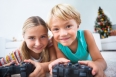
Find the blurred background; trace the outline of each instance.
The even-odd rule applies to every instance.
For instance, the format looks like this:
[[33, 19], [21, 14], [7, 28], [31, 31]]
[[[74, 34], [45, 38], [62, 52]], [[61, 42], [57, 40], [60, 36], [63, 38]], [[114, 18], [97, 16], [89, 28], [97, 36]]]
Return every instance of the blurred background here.
[[80, 26], [80, 29], [86, 29], [92, 31], [90, 32], [94, 32], [94, 27], [96, 19], [98, 14], [98, 10], [99, 6], [103, 9], [104, 13], [107, 15], [110, 20], [112, 24], [116, 24], [116, 4], [116, 0], [0, 0], [0, 37], [5, 37], [3, 38], [11, 39], [16, 38], [17, 40], [21, 40], [22, 38], [22, 28], [23, 24], [28, 17], [33, 16], [39, 16], [43, 18], [46, 21], [47, 16], [52, 7], [57, 4], [62, 3], [66, 3], [70, 4], [78, 10], [76, 11], [79, 11], [81, 15], [82, 22]]

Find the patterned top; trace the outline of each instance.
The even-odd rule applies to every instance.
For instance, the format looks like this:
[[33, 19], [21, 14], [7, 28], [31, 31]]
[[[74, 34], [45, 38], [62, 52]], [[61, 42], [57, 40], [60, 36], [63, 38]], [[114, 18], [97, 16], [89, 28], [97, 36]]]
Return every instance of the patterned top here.
[[78, 46], [75, 53], [72, 53], [72, 52], [68, 46], [64, 46], [60, 43], [58, 43], [58, 47], [64, 54], [72, 63], [75, 63], [79, 61], [80, 60], [91, 60], [91, 57], [88, 50], [86, 41], [84, 35], [84, 31], [82, 30], [78, 30], [77, 33]]
[[22, 62], [22, 58], [19, 50], [18, 49], [10, 53], [8, 54], [10, 55], [7, 55], [4, 57], [0, 59], [0, 66], [1, 66], [10, 62], [13, 60], [17, 61], [15, 62], [17, 63], [21, 63]]

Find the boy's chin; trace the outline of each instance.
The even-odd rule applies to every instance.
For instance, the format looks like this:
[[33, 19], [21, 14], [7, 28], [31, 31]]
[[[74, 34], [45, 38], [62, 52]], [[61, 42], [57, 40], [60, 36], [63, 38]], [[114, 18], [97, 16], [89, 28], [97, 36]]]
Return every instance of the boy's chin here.
[[70, 46], [72, 44], [66, 43], [60, 43], [64, 46]]

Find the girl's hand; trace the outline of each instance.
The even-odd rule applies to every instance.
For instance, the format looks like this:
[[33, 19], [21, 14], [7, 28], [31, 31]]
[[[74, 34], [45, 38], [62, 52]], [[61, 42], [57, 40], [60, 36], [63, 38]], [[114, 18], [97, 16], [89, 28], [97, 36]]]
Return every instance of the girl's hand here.
[[24, 62], [28, 62], [33, 64], [35, 66], [35, 70], [28, 76], [30, 77], [45, 77], [46, 74], [44, 70], [39, 62], [36, 62], [30, 59], [28, 60], [24, 60]]
[[18, 65], [15, 60], [10, 61], [12, 62], [2, 65], [5, 66], [10, 66], [12, 64]]
[[92, 75], [94, 75], [94, 77], [106, 77], [104, 72], [102, 68], [98, 67], [93, 61], [79, 61], [78, 60], [79, 64], [84, 64], [92, 68]]
[[65, 58], [59, 58], [50, 63], [48, 67], [49, 67], [50, 73], [52, 76], [52, 67], [57, 64], [61, 63], [66, 64], [70, 62], [71, 61]]

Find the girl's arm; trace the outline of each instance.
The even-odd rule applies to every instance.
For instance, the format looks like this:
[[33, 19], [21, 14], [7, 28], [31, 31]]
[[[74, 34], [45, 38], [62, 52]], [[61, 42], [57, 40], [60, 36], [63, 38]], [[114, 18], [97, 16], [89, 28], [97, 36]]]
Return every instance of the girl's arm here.
[[36, 62], [30, 59], [27, 60], [24, 60], [24, 62], [28, 62], [34, 65], [35, 67], [34, 71], [30, 74], [29, 73], [29, 77], [45, 77], [46, 76], [46, 72], [48, 72], [44, 70], [48, 70], [45, 68], [48, 68], [48, 64], [51, 62], [44, 62], [42, 63]]
[[[94, 74], [98, 73], [99, 75], [97, 76], [102, 77], [104, 77], [100, 75], [104, 73], [102, 72], [106, 69], [107, 65], [99, 50], [96, 44], [93, 36], [91, 32], [87, 30], [85, 30], [84, 33], [85, 37], [88, 47], [89, 52], [92, 58], [92, 61], [88, 61], [84, 62], [84, 63], [93, 68], [92, 73]], [[83, 63], [82, 61], [81, 63]]]

